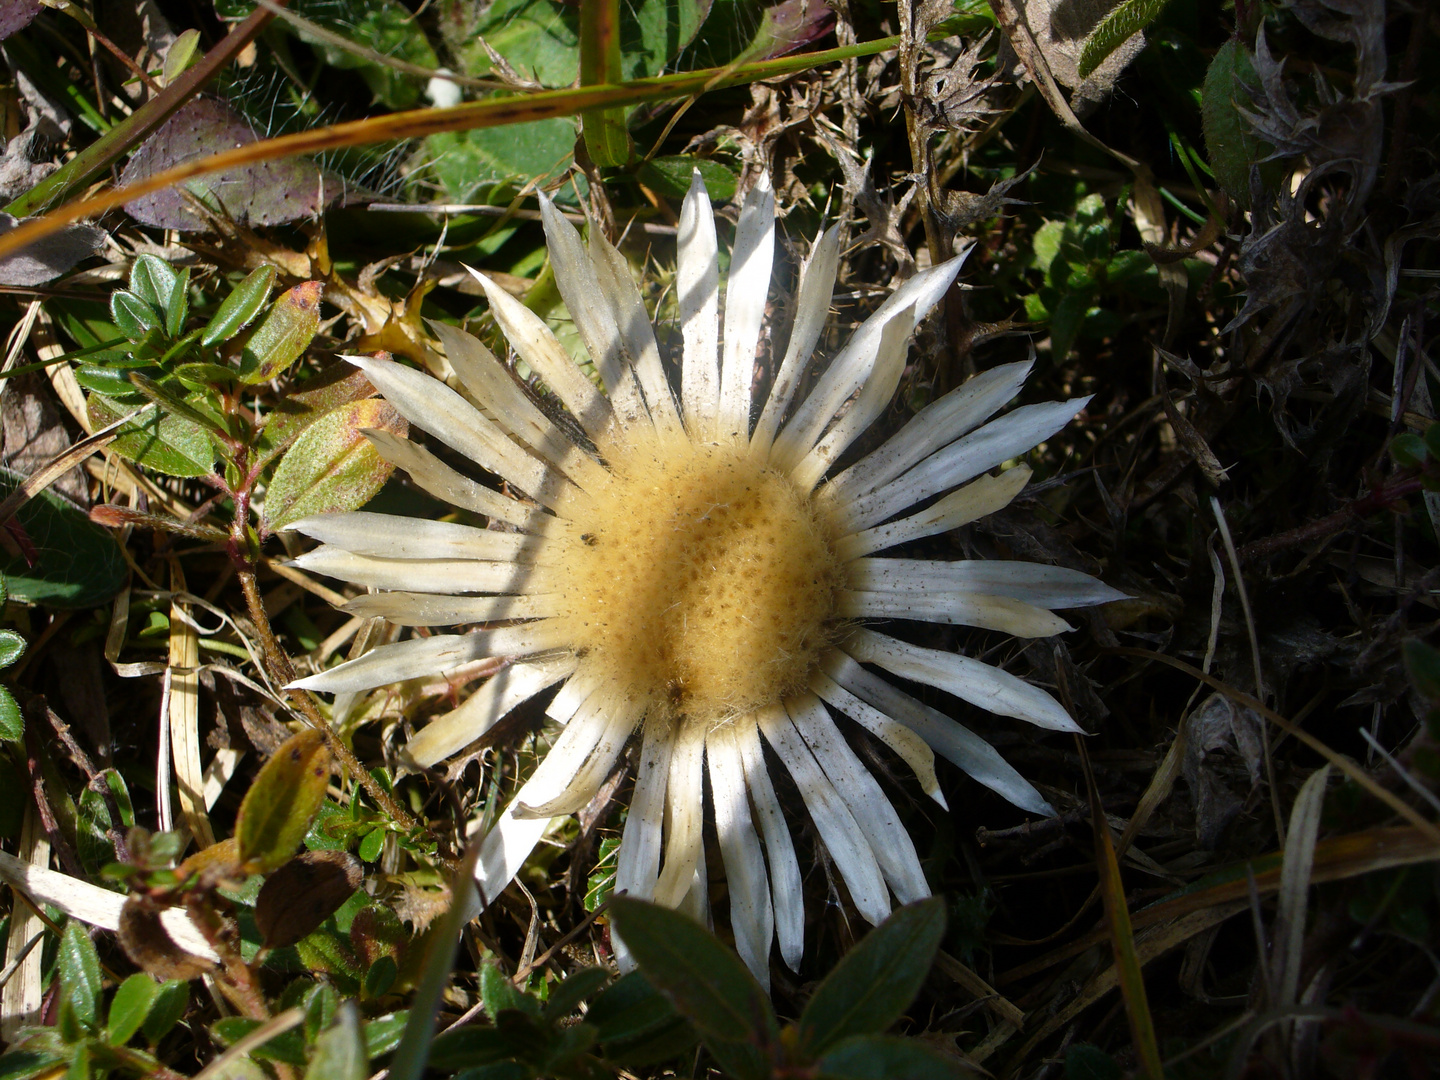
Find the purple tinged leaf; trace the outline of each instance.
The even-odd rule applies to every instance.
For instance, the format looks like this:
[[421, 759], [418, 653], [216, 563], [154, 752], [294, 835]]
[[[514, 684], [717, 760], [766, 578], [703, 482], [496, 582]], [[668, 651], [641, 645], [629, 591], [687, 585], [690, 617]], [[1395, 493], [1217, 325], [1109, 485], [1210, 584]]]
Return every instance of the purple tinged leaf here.
[[0, 0], [0, 40], [4, 40], [25, 27], [36, 17], [42, 6], [41, 0]]
[[758, 50], [754, 60], [764, 60], [782, 56], [818, 40], [831, 31], [835, 22], [834, 12], [821, 0], [785, 0], [763, 11], [761, 24], [751, 46]]
[[[212, 210], [243, 225], [273, 225], [315, 216], [343, 193], [343, 183], [305, 158], [293, 158], [257, 163], [189, 181], [182, 188], [173, 187], [135, 199], [125, 205], [126, 212], [143, 224], [186, 231], [207, 231], [210, 225], [204, 213], [192, 203], [192, 197]], [[123, 185], [136, 182], [184, 161], [253, 143], [259, 139], [246, 120], [220, 101], [199, 97], [180, 109], [132, 154], [120, 177]]]

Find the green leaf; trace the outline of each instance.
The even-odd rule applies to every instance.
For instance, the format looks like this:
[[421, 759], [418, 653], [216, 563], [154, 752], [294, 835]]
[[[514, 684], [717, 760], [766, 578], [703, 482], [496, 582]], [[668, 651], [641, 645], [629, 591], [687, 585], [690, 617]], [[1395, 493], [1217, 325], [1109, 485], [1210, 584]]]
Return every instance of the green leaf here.
[[394, 956], [382, 955], [375, 960], [366, 971], [362, 983], [363, 994], [366, 999], [375, 1000], [387, 993], [394, 984], [398, 974], [398, 968]]
[[[343, 5], [309, 2], [298, 7], [301, 13], [327, 29], [341, 33], [346, 38], [379, 54], [430, 69], [438, 68], [439, 60], [423, 33], [416, 27], [413, 13], [396, 0], [347, 0]], [[356, 70], [378, 102], [391, 109], [410, 108], [418, 103], [423, 84], [417, 77], [316, 39], [300, 30], [297, 36], [316, 46], [330, 67]]]
[[1084, 42], [1079, 63], [1079, 74], [1082, 79], [1087, 77], [1133, 35], [1142, 31], [1159, 17], [1170, 0], [1126, 0], [1110, 11]]
[[0, 741], [18, 743], [23, 740], [24, 728], [23, 714], [12, 692], [4, 686], [0, 686]]
[[189, 985], [182, 980], [170, 980], [160, 985], [155, 999], [140, 1029], [151, 1046], [158, 1044], [183, 1016], [189, 1003]]
[[178, 275], [168, 301], [163, 307], [165, 314], [165, 332], [172, 340], [181, 338], [189, 310], [189, 302], [188, 293], [190, 277], [190, 268], [186, 267]]
[[607, 837], [601, 841], [593, 869], [587, 879], [586, 893], [581, 904], [587, 912], [593, 912], [612, 896], [616, 874], [618, 854], [620, 842], [618, 837]]
[[91, 1045], [87, 1043], [82, 1043], [76, 1047], [68, 1069], [65, 1074], [67, 1080], [92, 1080], [95, 1076], [92, 1058]]
[[331, 776], [332, 760], [323, 735], [315, 729], [306, 729], [288, 738], [262, 768], [243, 799], [235, 827], [239, 859], [252, 865], [255, 872], [266, 873], [273, 871], [288, 860], [299, 846], [322, 803]]
[[509, 1034], [492, 1027], [467, 1026], [437, 1035], [432, 1043], [428, 1064], [434, 1070], [449, 1072], [500, 1062], [512, 1056], [517, 1048]]
[[12, 630], [0, 630], [0, 668], [6, 668], [17, 662], [24, 653], [26, 646], [26, 642], [23, 636]]
[[132, 341], [141, 341], [150, 330], [158, 330], [162, 324], [159, 310], [152, 303], [132, 293], [121, 290], [111, 294], [111, 314], [114, 321], [124, 335]]
[[341, 1005], [336, 1014], [335, 1023], [316, 1038], [312, 1057], [305, 1074], [306, 1080], [364, 1080], [369, 1074], [369, 1057], [362, 1034], [358, 1012], [353, 1002], [347, 1001]]
[[323, 283], [318, 281], [307, 281], [281, 294], [274, 303], [268, 316], [253, 333], [242, 350], [239, 372], [240, 381], [251, 385], [269, 381], [286, 371], [307, 349], [319, 326], [319, 312]]
[[163, 78], [166, 85], [174, 81], [200, 57], [201, 36], [199, 29], [191, 28], [179, 34], [166, 52], [163, 69]]
[[31, 1080], [42, 1075], [53, 1075], [54, 1068], [65, 1061], [65, 1058], [57, 1054], [33, 1050], [20, 1049], [9, 1051], [0, 1057], [0, 1080]]
[[767, 995], [735, 954], [689, 917], [659, 906], [624, 897], [613, 898], [611, 910], [615, 926], [648, 979], [672, 1000], [677, 1009], [691, 1021], [722, 1065], [746, 1075], [768, 1075], [764, 1051], [778, 1042], [778, 1027]]
[[508, 1010], [517, 1010], [533, 1017], [539, 1015], [540, 1010], [538, 1002], [515, 986], [511, 979], [495, 963], [488, 963], [482, 966], [480, 974], [480, 993], [485, 1010], [492, 1020], [497, 1020], [501, 1012]]
[[563, 174], [571, 163], [576, 134], [574, 122], [567, 118], [555, 118], [519, 124], [460, 132], [439, 133], [426, 138], [426, 155], [430, 160], [430, 170], [449, 196], [458, 200], [469, 200], [485, 187], [509, 181], [517, 183], [533, 178], [543, 180]]
[[408, 1011], [401, 1011], [366, 1022], [364, 1026], [364, 1033], [368, 1055], [373, 1058], [389, 1053], [398, 1045], [408, 1019]]
[[693, 170], [698, 169], [714, 203], [718, 206], [734, 197], [739, 178], [728, 168], [716, 160], [683, 155], [653, 158], [641, 167], [638, 176], [642, 183], [658, 193], [673, 198], [683, 198], [691, 185]]
[[541, 1016], [548, 1023], [557, 1023], [569, 1016], [581, 1002], [598, 992], [608, 980], [608, 974], [604, 969], [594, 967], [580, 969], [551, 991]]
[[266, 419], [255, 442], [255, 464], [261, 466], [267, 464], [286, 450], [305, 429], [326, 414], [343, 405], [375, 396], [375, 390], [363, 373], [344, 362], [337, 362], [303, 384], [301, 389], [276, 402]]
[[96, 1031], [98, 1019], [98, 1004], [103, 984], [101, 969], [95, 948], [82, 924], [77, 920], [71, 919], [62, 933], [57, 960], [57, 969], [61, 986], [78, 1020], [89, 1031]]
[[118, 1046], [126, 1044], [142, 1026], [159, 996], [159, 987], [151, 976], [142, 972], [131, 975], [116, 989], [111, 1002], [107, 1018], [106, 1038], [113, 1045]]
[[[303, 1033], [295, 1028], [279, 1033], [251, 1051], [250, 1055], [255, 1058], [275, 1061], [302, 1068], [306, 1065], [307, 1057]], [[210, 1025], [210, 1031], [221, 1045], [230, 1046], [261, 1026], [261, 1021], [252, 1018], [235, 1016], [219, 1020]]]
[[[112, 450], [135, 463], [171, 476], [194, 477], [207, 475], [214, 471], [216, 455], [214, 446], [204, 428], [152, 405], [122, 426], [111, 444]], [[124, 405], [103, 394], [93, 393], [87, 398], [87, 413], [94, 428], [106, 426], [133, 411], [133, 407]]]
[[1072, 1045], [1067, 1049], [1065, 1057], [1065, 1080], [1121, 1080], [1125, 1072], [1112, 1057], [1099, 1048], [1090, 1044], [1081, 1043]]
[[1422, 468], [1428, 453], [1428, 447], [1426, 441], [1417, 435], [1408, 432], [1397, 435], [1390, 444], [1390, 455], [1402, 468]]
[[863, 1035], [847, 1039], [838, 1044], [816, 1062], [814, 1071], [821, 1080], [954, 1080], [975, 1075], [973, 1070], [963, 1068], [959, 1060], [945, 1055], [916, 1040], [889, 1036]]
[[[128, 368], [117, 365], [102, 366], [82, 363], [74, 372], [77, 381], [84, 389], [112, 397], [134, 399], [138, 405], [140, 400], [128, 378]], [[146, 372], [152, 376], [163, 374], [158, 367], [149, 367]]]
[[[8, 580], [11, 598], [17, 602], [69, 609], [87, 609], [109, 601], [120, 590], [129, 574], [123, 555], [108, 531], [94, 524], [75, 505], [51, 490], [42, 491], [20, 508], [14, 520], [23, 529], [32, 563], [24, 556], [0, 555], [0, 571]], [[25, 478], [0, 468], [0, 498], [10, 495]]]
[[309, 426], [280, 461], [267, 491], [264, 509], [264, 528], [268, 535], [292, 521], [317, 514], [358, 509], [377, 493], [393, 470], [362, 433], [366, 429], [382, 429], [404, 436], [409, 429], [401, 415], [384, 399], [372, 398], [340, 406]]
[[239, 283], [221, 304], [204, 329], [201, 339], [203, 346], [212, 347], [231, 338], [253, 320], [267, 300], [276, 276], [275, 266], [267, 264], [255, 270]]
[[100, 875], [104, 867], [115, 860], [114, 846], [107, 831], [114, 826], [104, 798], [99, 792], [87, 786], [76, 801], [75, 847], [82, 866], [92, 877]]
[[[1220, 47], [1208, 68], [1202, 87], [1201, 107], [1203, 132], [1210, 166], [1220, 187], [1243, 209], [1250, 209], [1250, 169], [1273, 151], [1273, 147], [1256, 137], [1240, 108], [1252, 106], [1249, 87], [1259, 84], [1248, 47], [1233, 38]], [[1262, 167], [1262, 177], [1270, 187], [1278, 180], [1278, 163], [1271, 163], [1269, 168]]]
[[1440, 461], [1440, 423], [1430, 423], [1423, 434], [1423, 439], [1432, 460]]
[[357, 853], [363, 861], [372, 863], [378, 861], [383, 850], [387, 830], [383, 828], [377, 828], [365, 835], [358, 846]]
[[946, 919], [943, 899], [934, 897], [900, 908], [843, 958], [812, 996], [799, 1021], [800, 1044], [808, 1054], [821, 1054], [847, 1036], [882, 1032], [899, 1018], [924, 982], [944, 933]]
[[134, 261], [128, 279], [129, 291], [159, 311], [166, 311], [178, 282], [177, 274], [165, 261], [152, 254], [140, 254]]

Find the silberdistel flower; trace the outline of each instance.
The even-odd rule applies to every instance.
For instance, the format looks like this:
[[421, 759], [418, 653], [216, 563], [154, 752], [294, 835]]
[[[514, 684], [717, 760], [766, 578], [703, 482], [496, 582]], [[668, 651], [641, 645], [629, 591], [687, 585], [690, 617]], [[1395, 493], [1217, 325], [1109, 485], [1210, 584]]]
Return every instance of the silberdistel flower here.
[[1110, 602], [1122, 594], [1078, 571], [1013, 561], [937, 561], [880, 554], [1003, 509], [1027, 483], [1025, 465], [991, 473], [1063, 428], [1088, 399], [1023, 406], [993, 418], [1019, 392], [1031, 365], [1017, 362], [985, 372], [926, 407], [881, 447], [838, 470], [844, 452], [887, 408], [903, 374], [912, 330], [952, 285], [964, 257], [920, 272], [896, 289], [796, 401], [829, 308], [840, 248], [837, 227], [818, 237], [803, 268], [786, 352], [764, 400], [751, 399], [774, 250], [774, 196], [763, 178], [741, 209], [721, 316], [717, 239], [710, 201], [697, 174], [680, 216], [677, 285], [683, 352], [677, 396], [628, 264], [595, 228], [587, 244], [544, 197], [540, 202], [556, 282], [604, 387], [589, 381], [538, 317], [483, 275], [476, 273], [508, 343], [568, 411], [583, 438], [551, 419], [509, 369], [472, 335], [436, 325], [463, 392], [387, 359], [350, 358], [410, 422], [530, 498], [521, 502], [459, 473], [418, 444], [376, 432], [378, 450], [430, 494], [495, 523], [491, 529], [359, 512], [312, 518], [291, 526], [323, 542], [299, 566], [373, 589], [345, 609], [408, 626], [482, 626], [476, 631], [405, 639], [298, 682], [310, 690], [351, 693], [497, 656], [507, 663], [455, 710], [432, 721], [407, 744], [409, 758], [427, 768], [465, 749], [520, 703], [559, 686], [545, 712], [563, 730], [484, 839], [477, 873], [483, 898], [494, 898], [514, 876], [555, 817], [583, 809], [634, 743], [634, 790], [619, 849], [615, 889], [703, 915], [708, 909], [704, 835], [706, 775], [737, 951], [764, 982], [773, 941], [793, 969], [803, 956], [802, 872], [770, 771], [787, 769], [857, 911], [871, 923], [930, 892], [914, 847], [892, 804], [850, 745], [862, 729], [894, 751], [941, 806], [935, 752], [1027, 812], [1054, 813], [1040, 793], [973, 732], [892, 684], [883, 673], [937, 688], [985, 710], [1049, 729], [1080, 730], [1052, 696], [1015, 676], [968, 656], [912, 645], [875, 627], [891, 620], [960, 624], [1034, 639], [1071, 629], [1053, 610]]

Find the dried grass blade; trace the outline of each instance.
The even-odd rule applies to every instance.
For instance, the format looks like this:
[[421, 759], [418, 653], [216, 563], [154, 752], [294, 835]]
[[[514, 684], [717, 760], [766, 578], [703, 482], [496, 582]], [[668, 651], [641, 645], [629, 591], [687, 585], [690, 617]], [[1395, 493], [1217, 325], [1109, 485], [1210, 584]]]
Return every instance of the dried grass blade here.
[[174, 594], [170, 607], [169, 660], [171, 679], [169, 718], [174, 771], [182, 813], [198, 848], [207, 848], [215, 843], [214, 833], [206, 812], [204, 769], [200, 759], [199, 710], [199, 636], [190, 617], [189, 606], [177, 598], [187, 590], [178, 562], [171, 564], [171, 583]]
[[[1329, 839], [1316, 845], [1310, 879], [1312, 884], [1348, 879], [1376, 871], [1440, 860], [1440, 848], [1427, 831], [1409, 827], [1382, 827]], [[1279, 890], [1283, 855], [1275, 852], [1213, 874], [1170, 897], [1133, 913], [1132, 924], [1137, 930], [1209, 910], [1227, 910], [1225, 917], [1248, 906], [1250, 893], [1247, 871], [1253, 878], [1257, 893], [1266, 896]], [[1001, 973], [996, 982], [1002, 986], [1049, 968], [1106, 941], [1105, 930], [1089, 933], [1036, 959]]]
[[1255, 698], [1179, 659], [1151, 651], [1132, 647], [1119, 647], [1105, 650], [1112, 654], [1162, 662], [1201, 681], [1235, 701], [1260, 713], [1283, 730], [1318, 753], [1345, 775], [1427, 835], [1435, 843], [1440, 845], [1440, 827], [1429, 821], [1395, 794], [1383, 787], [1357, 765]]
[[1276, 921], [1274, 931], [1275, 955], [1272, 962], [1272, 1006], [1283, 1007], [1295, 1004], [1299, 980], [1309, 887], [1313, 870], [1316, 844], [1330, 767], [1326, 765], [1311, 775], [1303, 785], [1292, 808], [1280, 880]]
[[1131, 1031], [1134, 1048], [1144, 1074], [1150, 1080], [1163, 1080], [1164, 1074], [1153, 1020], [1144, 983], [1141, 960], [1138, 955], [1118, 862], [1103, 807], [1083, 740], [1077, 735], [1076, 742], [1085, 776], [1095, 840], [1095, 855], [1117, 975]]
[[[0, 992], [0, 1038], [13, 1045], [19, 1029], [38, 1022], [44, 995], [42, 950], [31, 948]], [[45, 923], [31, 906], [17, 900], [13, 901], [5, 956], [7, 961], [13, 961], [34, 937], [46, 931]], [[44, 870], [49, 862], [50, 846], [41, 828], [35, 806], [27, 801], [19, 847], [20, 861]]]
[[[774, 78], [836, 62], [885, 52], [897, 46], [897, 37], [887, 37], [835, 48], [726, 67], [645, 78], [619, 84], [514, 94], [446, 108], [413, 110], [292, 133], [181, 163], [138, 182], [65, 205], [0, 236], [0, 258], [13, 253], [73, 222], [196, 177], [296, 155], [416, 137], [443, 131], [463, 131], [573, 115], [586, 111], [684, 98], [694, 94]], [[258, 8], [256, 13], [271, 19], [270, 13]]]

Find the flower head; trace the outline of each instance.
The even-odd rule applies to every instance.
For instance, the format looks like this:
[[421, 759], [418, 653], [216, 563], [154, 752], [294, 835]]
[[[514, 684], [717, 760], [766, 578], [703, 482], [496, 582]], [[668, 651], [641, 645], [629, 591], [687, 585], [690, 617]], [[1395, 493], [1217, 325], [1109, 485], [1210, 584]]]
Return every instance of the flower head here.
[[875, 557], [879, 552], [957, 527], [1006, 506], [1026, 483], [1027, 467], [990, 472], [1056, 433], [1087, 399], [1026, 406], [991, 419], [1021, 388], [1030, 364], [1011, 364], [983, 373], [924, 409], [889, 441], [836, 474], [833, 466], [888, 405], [901, 378], [912, 330], [952, 284], [964, 256], [912, 276], [862, 325], [798, 404], [793, 401], [829, 310], [839, 252], [838, 228], [819, 236], [803, 269], [789, 346], [764, 402], [752, 402], [752, 383], [774, 252], [774, 196], [763, 178], [741, 208], [721, 322], [717, 246], [710, 202], [697, 173], [681, 214], [677, 287], [684, 350], [677, 401], [628, 265], [596, 229], [588, 245], [542, 196], [544, 226], [559, 288], [605, 388], [597, 391], [539, 318], [478, 273], [503, 334], [584, 431], [583, 440], [553, 421], [478, 339], [437, 324], [463, 393], [387, 359], [350, 358], [409, 421], [530, 497], [519, 502], [456, 472], [422, 447], [382, 432], [371, 435], [382, 454], [435, 496], [504, 525], [489, 529], [358, 512], [311, 518], [291, 526], [324, 543], [298, 560], [302, 567], [373, 588], [346, 609], [412, 626], [483, 625], [470, 633], [418, 637], [390, 644], [296, 684], [315, 691], [353, 692], [495, 656], [507, 663], [457, 709], [430, 722], [406, 746], [411, 760], [426, 768], [464, 749], [520, 703], [560, 684], [546, 711], [564, 729], [484, 840], [477, 874], [484, 900], [506, 887], [555, 816], [578, 811], [594, 797], [629, 743], [637, 741], [634, 793], [618, 858], [616, 890], [702, 913], [708, 908], [703, 793], [708, 772], [715, 831], [729, 884], [731, 926], [741, 958], [766, 982], [772, 941], [793, 969], [803, 954], [802, 876], [763, 746], [788, 770], [858, 912], [871, 923], [929, 891], [912, 842], [888, 799], [849, 744], [836, 719], [845, 716], [893, 749], [943, 807], [932, 756], [937, 752], [1021, 808], [1050, 815], [1048, 803], [980, 737], [891, 684], [874, 669], [938, 688], [988, 711], [1052, 729], [1080, 730], [1046, 692], [979, 660], [909, 644], [864, 625], [882, 619], [962, 624], [1033, 638], [1070, 629], [1052, 610], [1102, 603], [1122, 595], [1081, 572], [1020, 562]]

